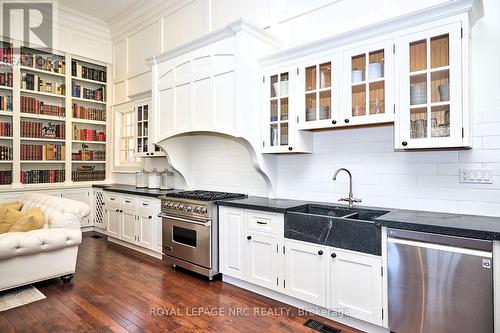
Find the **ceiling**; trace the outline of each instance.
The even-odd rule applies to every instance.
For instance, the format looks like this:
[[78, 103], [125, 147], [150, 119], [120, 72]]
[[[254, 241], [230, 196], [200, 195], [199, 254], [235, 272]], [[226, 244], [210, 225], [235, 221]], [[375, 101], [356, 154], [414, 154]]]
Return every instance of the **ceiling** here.
[[58, 0], [58, 4], [64, 7], [78, 11], [97, 18], [107, 23], [117, 16], [123, 13], [130, 8], [143, 0], [108, 0], [104, 1], [100, 0]]

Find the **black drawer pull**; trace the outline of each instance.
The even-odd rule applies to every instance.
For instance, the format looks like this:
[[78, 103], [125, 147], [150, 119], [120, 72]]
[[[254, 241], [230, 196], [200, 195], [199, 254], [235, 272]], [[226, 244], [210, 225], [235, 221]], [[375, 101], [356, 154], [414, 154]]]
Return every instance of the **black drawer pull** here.
[[318, 255], [323, 255], [323, 251], [321, 250], [319, 250], [318, 253]]
[[132, 201], [128, 200], [125, 200], [126, 203], [130, 203]]
[[122, 211], [124, 210], [120, 210], [120, 213], [124, 212]]
[[335, 124], [338, 122], [336, 120], [332, 120], [332, 124], [336, 125]]
[[267, 225], [267, 222], [257, 221], [257, 224], [263, 225]]
[[114, 211], [118, 212], [121, 210], [117, 209]]
[[152, 216], [148, 216], [148, 219], [152, 219]]
[[253, 238], [251, 236], [247, 236], [247, 240], [251, 240]]
[[332, 258], [336, 258], [337, 254], [336, 256], [336, 253], [332, 253], [331, 256]]
[[408, 143], [405, 141], [403, 141], [402, 144], [403, 146], [407, 146]]
[[345, 119], [344, 121], [345, 123], [349, 123], [349, 119]]

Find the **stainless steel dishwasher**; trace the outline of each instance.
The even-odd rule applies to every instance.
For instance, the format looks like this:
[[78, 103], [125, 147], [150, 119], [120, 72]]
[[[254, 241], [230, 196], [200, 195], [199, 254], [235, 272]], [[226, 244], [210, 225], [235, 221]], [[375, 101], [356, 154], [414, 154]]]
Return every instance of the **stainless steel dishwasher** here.
[[391, 332], [402, 333], [467, 333], [474, 332], [493, 333], [493, 288], [492, 241], [474, 239], [395, 229], [388, 229], [388, 285], [389, 327]]

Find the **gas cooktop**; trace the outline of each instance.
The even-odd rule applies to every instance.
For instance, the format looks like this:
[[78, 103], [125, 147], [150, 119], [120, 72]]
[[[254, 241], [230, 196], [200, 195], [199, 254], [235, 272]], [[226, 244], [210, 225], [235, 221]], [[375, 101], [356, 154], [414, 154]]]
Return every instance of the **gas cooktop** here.
[[170, 193], [165, 194], [164, 198], [168, 198], [185, 199], [194, 200], [206, 202], [221, 200], [228, 199], [233, 199], [244, 198], [248, 196], [240, 193], [218, 192], [214, 191], [196, 190], [192, 191], [186, 191]]

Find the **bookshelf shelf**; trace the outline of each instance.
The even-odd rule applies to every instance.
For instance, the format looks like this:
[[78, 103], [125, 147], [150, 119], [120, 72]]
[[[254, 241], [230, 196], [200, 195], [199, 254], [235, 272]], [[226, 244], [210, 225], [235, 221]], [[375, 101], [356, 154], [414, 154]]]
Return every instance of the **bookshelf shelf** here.
[[78, 143], [95, 144], [99, 144], [104, 145], [107, 143], [103, 141], [93, 141], [77, 140], [72, 140], [73, 143]]
[[77, 81], [84, 83], [88, 83], [93, 84], [104, 86], [106, 85], [106, 82], [103, 82], [95, 80], [88, 79], [72, 76], [71, 79]]
[[37, 91], [25, 89], [20, 89], [20, 92], [26, 94], [30, 94], [44, 96], [54, 97], [63, 99], [67, 97], [65, 95], [61, 95], [50, 93]]
[[0, 90], [5, 90], [12, 91], [13, 89], [12, 87], [0, 85]]
[[0, 160], [0, 164], [10, 164], [14, 162], [11, 160]]
[[65, 164], [65, 161], [55, 160], [23, 160], [19, 162], [22, 164]]
[[45, 138], [33, 138], [21, 137], [20, 140], [23, 141], [32, 141], [49, 142], [64, 142], [67, 140], [63, 139], [59, 139]]
[[13, 116], [13, 112], [12, 111], [8, 111], [0, 110], [0, 115], [5, 116]]
[[39, 73], [43, 74], [50, 75], [62, 78], [66, 78], [64, 77], [67, 75], [59, 73], [35, 68], [26, 66], [19, 66], [21, 70], [30, 72], [35, 73]]
[[13, 138], [12, 137], [0, 136], [0, 140], [13, 140]]
[[21, 118], [26, 118], [44, 120], [63, 121], [67, 120], [66, 119], [65, 117], [52, 116], [36, 114], [25, 113], [21, 112], [20, 115]]
[[87, 161], [73, 160], [72, 163], [77, 164], [104, 164], [107, 162], [105, 161]]
[[107, 102], [100, 101], [89, 99], [77, 97], [71, 97], [73, 101], [79, 101], [91, 103], [103, 105], [107, 105]]
[[73, 118], [72, 121], [74, 123], [87, 124], [100, 125], [105, 126], [107, 125], [107, 121], [91, 120], [77, 118]]

